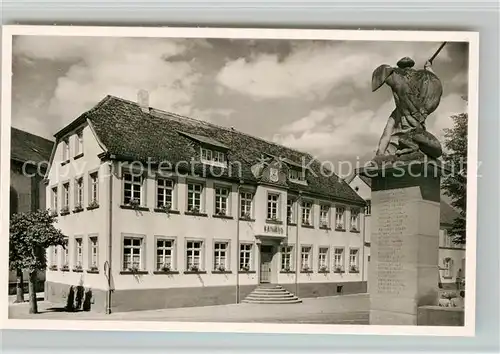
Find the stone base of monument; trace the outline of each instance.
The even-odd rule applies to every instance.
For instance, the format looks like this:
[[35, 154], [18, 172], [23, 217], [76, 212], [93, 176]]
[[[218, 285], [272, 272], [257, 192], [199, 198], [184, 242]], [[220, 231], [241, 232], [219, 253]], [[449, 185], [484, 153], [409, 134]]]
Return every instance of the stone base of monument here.
[[434, 164], [412, 162], [382, 167], [378, 166], [361, 171], [362, 174], [372, 179], [372, 211], [371, 258], [368, 273], [368, 289], [370, 300], [370, 325], [417, 325], [418, 307], [437, 304], [439, 275], [438, 270], [438, 257], [440, 218], [440, 169]]

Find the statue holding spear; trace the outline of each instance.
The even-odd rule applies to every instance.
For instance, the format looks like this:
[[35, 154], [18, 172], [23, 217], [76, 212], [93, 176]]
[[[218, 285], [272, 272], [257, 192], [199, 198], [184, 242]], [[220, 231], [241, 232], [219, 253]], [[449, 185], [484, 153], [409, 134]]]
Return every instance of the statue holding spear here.
[[390, 116], [379, 142], [375, 160], [380, 159], [387, 155], [401, 157], [405, 156], [409, 159], [420, 157], [424, 154], [433, 159], [439, 158], [442, 154], [441, 145], [435, 136], [428, 132], [425, 125], [428, 115], [435, 111], [439, 104], [443, 92], [441, 82], [432, 69], [432, 63], [446, 43], [445, 41], [425, 64], [423, 69], [417, 70], [412, 67], [416, 64], [410, 57], [404, 57], [397, 62], [397, 68], [384, 64], [375, 69], [372, 76], [372, 91], [376, 91], [385, 83], [391, 88], [394, 98], [396, 107]]

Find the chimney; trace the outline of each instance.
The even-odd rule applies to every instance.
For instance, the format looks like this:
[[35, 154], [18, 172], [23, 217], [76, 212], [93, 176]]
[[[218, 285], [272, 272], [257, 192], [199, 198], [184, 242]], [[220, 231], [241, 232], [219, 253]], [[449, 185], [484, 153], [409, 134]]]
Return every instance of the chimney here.
[[149, 113], [149, 93], [147, 90], [141, 89], [138, 92], [138, 104], [143, 112], [145, 113]]

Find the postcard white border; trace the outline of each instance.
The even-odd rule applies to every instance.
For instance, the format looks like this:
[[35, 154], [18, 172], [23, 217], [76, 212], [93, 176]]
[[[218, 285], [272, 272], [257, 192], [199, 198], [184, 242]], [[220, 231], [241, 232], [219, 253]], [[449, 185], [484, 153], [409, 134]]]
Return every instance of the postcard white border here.
[[[0, 280], [1, 328], [12, 329], [144, 331], [262, 333], [325, 334], [419, 335], [434, 336], [475, 336], [476, 253], [477, 231], [477, 182], [478, 170], [478, 119], [479, 57], [479, 36], [478, 32], [426, 31], [343, 30], [271, 29], [234, 28], [126, 27], [78, 26], [33, 26], [11, 25], [2, 27], [2, 95], [0, 140], [1, 146], [0, 162], [2, 167], [0, 178], [0, 193], [3, 197], [0, 202], [0, 225], [1, 229], [0, 246], [2, 263], [0, 267]], [[227, 323], [137, 321], [44, 320], [8, 319], [8, 263], [4, 261], [8, 259], [9, 197], [10, 165], [11, 90], [12, 60], [12, 39], [13, 35], [63, 36], [198, 38], [267, 39], [294, 39], [378, 41], [469, 42], [468, 119], [468, 177], [467, 223], [466, 274], [475, 276], [467, 278], [465, 304], [465, 325], [461, 327], [342, 325]]]

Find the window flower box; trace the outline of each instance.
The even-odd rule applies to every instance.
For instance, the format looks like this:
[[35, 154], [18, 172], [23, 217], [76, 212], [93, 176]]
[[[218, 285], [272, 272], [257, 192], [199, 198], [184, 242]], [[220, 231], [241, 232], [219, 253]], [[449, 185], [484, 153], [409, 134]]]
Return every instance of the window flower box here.
[[76, 204], [74, 209], [73, 212], [75, 213], [80, 212], [84, 210], [83, 206], [80, 204]]
[[340, 231], [345, 231], [344, 225], [342, 224], [336, 224], [335, 230]]
[[58, 269], [57, 266], [58, 265], [51, 265], [49, 268], [49, 270], [54, 271], [56, 271]]
[[172, 207], [171, 203], [167, 203], [162, 205], [161, 205], [159, 209], [168, 214], [171, 211]]
[[95, 200], [92, 200], [89, 204], [87, 208], [89, 210], [95, 209], [99, 207], [99, 203]]
[[171, 265], [169, 264], [165, 264], [159, 269], [163, 272], [170, 272], [171, 270]]
[[60, 213], [62, 215], [68, 215], [70, 213], [69, 208], [68, 206], [65, 206], [61, 208]]
[[354, 265], [351, 265], [349, 271], [352, 273], [358, 273], [359, 271], [359, 270], [358, 266]]
[[128, 206], [130, 206], [135, 209], [138, 209], [140, 207], [140, 203], [139, 199], [135, 198], [134, 198], [129, 201]]
[[99, 272], [99, 270], [97, 266], [96, 265], [93, 265], [88, 269], [88, 273], [93, 273], [95, 274]]
[[328, 267], [324, 265], [322, 265], [321, 267], [320, 265], [319, 272], [326, 273], [328, 272]]
[[312, 273], [312, 271], [310, 267], [306, 265], [302, 267], [301, 272], [304, 273]]
[[197, 207], [191, 207], [193, 208], [189, 208], [188, 211], [189, 212], [195, 214], [200, 214], [200, 209]]
[[83, 271], [83, 267], [80, 265], [76, 265], [73, 270], [73, 271], [77, 272], [81, 272]]
[[64, 271], [69, 271], [69, 266], [67, 265], [65, 265], [61, 267], [61, 270]]
[[250, 271], [250, 267], [248, 265], [244, 265], [240, 267], [240, 270], [244, 272], [246, 272]]
[[334, 272], [337, 273], [343, 273], [344, 271], [343, 267], [339, 265], [335, 265], [334, 268]]

